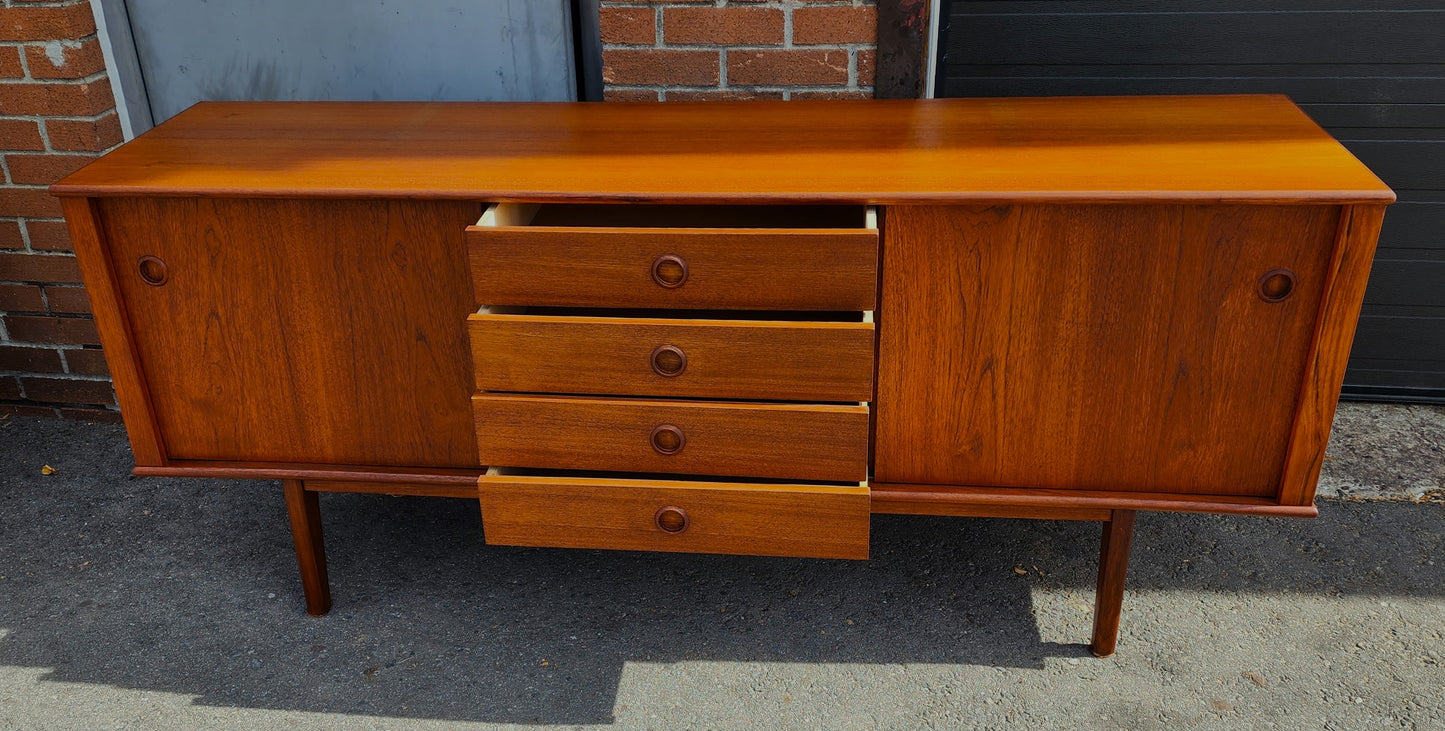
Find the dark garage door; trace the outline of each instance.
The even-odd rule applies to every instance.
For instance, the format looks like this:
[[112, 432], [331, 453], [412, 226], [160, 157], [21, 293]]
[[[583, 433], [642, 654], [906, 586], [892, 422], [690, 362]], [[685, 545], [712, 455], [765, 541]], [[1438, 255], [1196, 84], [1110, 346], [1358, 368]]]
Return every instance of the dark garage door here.
[[938, 96], [999, 96], [1212, 93], [1282, 93], [1290, 96], [1396, 190], [1400, 201], [1388, 211], [1346, 379], [1345, 394], [1359, 398], [1445, 401], [1445, 11], [1438, 0], [1180, 0], [1168, 2], [1129, 0], [955, 0], [945, 3], [936, 88]]

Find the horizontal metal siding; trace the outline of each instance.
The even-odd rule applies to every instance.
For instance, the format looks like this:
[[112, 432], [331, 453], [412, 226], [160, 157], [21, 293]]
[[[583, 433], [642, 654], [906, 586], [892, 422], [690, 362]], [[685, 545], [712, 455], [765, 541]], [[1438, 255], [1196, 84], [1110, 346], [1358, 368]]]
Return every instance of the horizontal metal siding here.
[[1188, 0], [1166, 4], [1144, 0], [953, 0], [947, 12], [937, 84], [940, 96], [1029, 96], [1123, 94], [1282, 93], [1290, 96], [1396, 190], [1401, 200], [1388, 211], [1346, 380], [1347, 394], [1445, 401], [1445, 12], [1435, 0]]

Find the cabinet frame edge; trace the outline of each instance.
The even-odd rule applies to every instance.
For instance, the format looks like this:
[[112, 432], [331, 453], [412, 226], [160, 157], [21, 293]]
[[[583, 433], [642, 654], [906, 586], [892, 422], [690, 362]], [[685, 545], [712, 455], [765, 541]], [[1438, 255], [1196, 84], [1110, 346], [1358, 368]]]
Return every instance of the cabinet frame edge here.
[[1278, 504], [1298, 506], [1312, 505], [1327, 446], [1347, 364], [1383, 220], [1385, 204], [1357, 204], [1342, 206], [1326, 284], [1315, 324], [1314, 334], [1298, 398], [1278, 495]]
[[117, 274], [110, 257], [98, 202], [92, 198], [62, 197], [61, 202], [65, 219], [85, 287], [89, 296], [102, 347], [137, 467], [165, 467], [167, 461], [163, 438], [152, 402], [120, 289]]

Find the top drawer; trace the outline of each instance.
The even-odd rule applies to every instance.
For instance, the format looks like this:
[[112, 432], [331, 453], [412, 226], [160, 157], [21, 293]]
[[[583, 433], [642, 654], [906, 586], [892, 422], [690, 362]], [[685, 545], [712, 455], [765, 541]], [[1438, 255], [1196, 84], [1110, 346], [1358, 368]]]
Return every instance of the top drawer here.
[[692, 206], [561, 204], [495, 204], [467, 232], [476, 304], [585, 307], [866, 311], [876, 309], [878, 238], [874, 209], [861, 206]]

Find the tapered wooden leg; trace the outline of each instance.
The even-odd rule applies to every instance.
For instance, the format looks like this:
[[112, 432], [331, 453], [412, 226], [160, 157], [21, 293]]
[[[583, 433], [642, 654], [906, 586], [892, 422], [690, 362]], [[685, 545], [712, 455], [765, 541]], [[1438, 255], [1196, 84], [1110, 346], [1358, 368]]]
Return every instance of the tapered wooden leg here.
[[299, 480], [282, 480], [307, 606], [307, 613], [312, 616], [322, 616], [329, 612], [331, 604], [317, 492], [305, 491], [303, 482]]
[[1097, 657], [1108, 657], [1114, 653], [1118, 634], [1126, 575], [1133, 534], [1135, 510], [1113, 510], [1109, 521], [1103, 522], [1098, 580], [1096, 590], [1095, 619], [1091, 650]]

